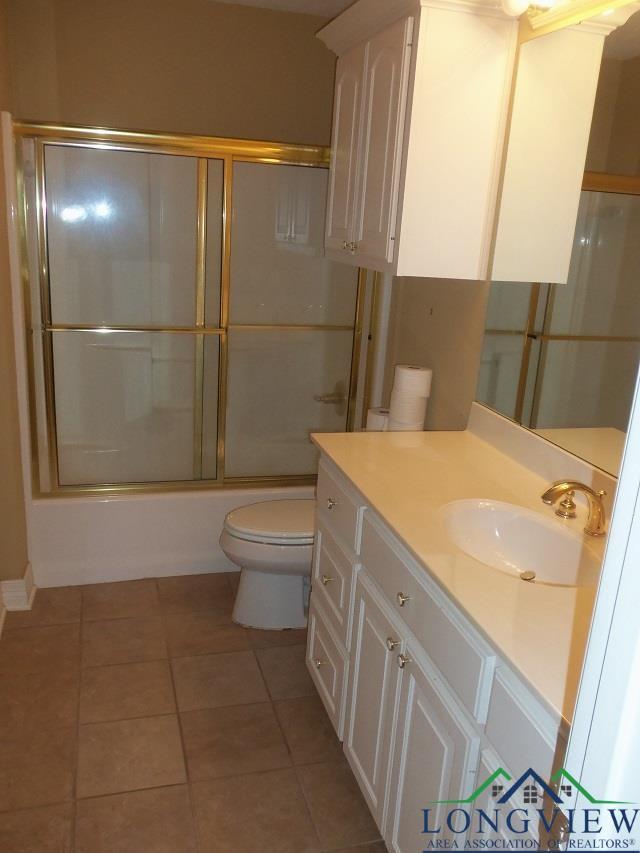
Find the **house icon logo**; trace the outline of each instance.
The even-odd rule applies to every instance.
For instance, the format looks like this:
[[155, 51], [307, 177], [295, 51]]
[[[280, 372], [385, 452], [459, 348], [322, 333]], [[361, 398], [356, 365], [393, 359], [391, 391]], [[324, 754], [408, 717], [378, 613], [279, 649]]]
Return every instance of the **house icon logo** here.
[[473, 804], [489, 787], [491, 798], [495, 804], [505, 805], [518, 796], [525, 805], [540, 807], [546, 802], [556, 805], [562, 805], [573, 800], [574, 794], [581, 793], [587, 802], [596, 805], [631, 805], [627, 801], [597, 799], [588, 791], [563, 767], [556, 771], [547, 783], [531, 766], [516, 781], [504, 768], [499, 767], [472, 792], [467, 798], [455, 800], [436, 800], [433, 804], [468, 805]]

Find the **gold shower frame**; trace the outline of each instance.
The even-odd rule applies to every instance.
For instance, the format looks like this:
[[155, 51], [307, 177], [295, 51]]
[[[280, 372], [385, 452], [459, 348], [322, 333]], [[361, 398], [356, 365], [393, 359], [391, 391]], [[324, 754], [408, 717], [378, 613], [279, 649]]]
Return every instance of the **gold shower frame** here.
[[[328, 168], [330, 151], [327, 147], [180, 134], [157, 133], [38, 123], [13, 122], [15, 140], [30, 139], [34, 142], [36, 174], [36, 212], [38, 235], [38, 270], [43, 340], [44, 386], [50, 491], [42, 491], [36, 409], [35, 371], [31, 335], [32, 329], [25, 201], [21, 145], [17, 144], [18, 188], [21, 212], [21, 243], [23, 288], [27, 321], [32, 457], [32, 486], [34, 496], [41, 498], [81, 495], [128, 494], [241, 487], [273, 487], [313, 485], [316, 477], [309, 475], [293, 475], [242, 477], [225, 477], [225, 433], [228, 379], [228, 339], [230, 330], [353, 331], [346, 423], [347, 430], [353, 429], [355, 414], [365, 296], [366, 270], [359, 269], [354, 320], [352, 325], [229, 324], [229, 316], [233, 163], [244, 162]], [[44, 173], [44, 148], [45, 144], [149, 153], [189, 156], [197, 159], [195, 323], [194, 327], [72, 325], [52, 323], [48, 264], [46, 217], [47, 212]], [[126, 333], [155, 332], [193, 335], [195, 348], [194, 437], [194, 477], [202, 477], [202, 420], [200, 416], [203, 404], [203, 354], [205, 336], [217, 336], [219, 342], [218, 363], [217, 478], [213, 479], [72, 485], [59, 485], [52, 337], [56, 332], [84, 332]], [[208, 327], [205, 322], [205, 293], [208, 159], [221, 160], [223, 165], [222, 242], [219, 327]]]

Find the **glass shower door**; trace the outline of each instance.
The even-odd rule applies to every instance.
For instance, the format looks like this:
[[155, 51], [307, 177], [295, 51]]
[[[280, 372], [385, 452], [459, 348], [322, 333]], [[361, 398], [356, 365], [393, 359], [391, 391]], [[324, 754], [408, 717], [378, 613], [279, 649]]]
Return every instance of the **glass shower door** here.
[[234, 163], [233, 214], [229, 319], [229, 362], [225, 443], [225, 475], [230, 478], [314, 474], [317, 458], [309, 433], [346, 430], [357, 290], [357, 270], [325, 259], [323, 247], [327, 170], [301, 166]]
[[[217, 418], [210, 415], [211, 398], [217, 400], [219, 343], [216, 335], [205, 334], [198, 290], [198, 202], [205, 190], [197, 157], [50, 144], [43, 146], [44, 190], [46, 205], [47, 288], [43, 291], [44, 332], [53, 367], [57, 478], [60, 485], [136, 483], [198, 479], [205, 460], [208, 476], [215, 476]], [[211, 160], [209, 206], [211, 245], [207, 276], [207, 304], [214, 316], [220, 303], [220, 262], [216, 263], [215, 235], [220, 243], [222, 212], [222, 162]], [[205, 380], [210, 393], [204, 412], [203, 392]]]

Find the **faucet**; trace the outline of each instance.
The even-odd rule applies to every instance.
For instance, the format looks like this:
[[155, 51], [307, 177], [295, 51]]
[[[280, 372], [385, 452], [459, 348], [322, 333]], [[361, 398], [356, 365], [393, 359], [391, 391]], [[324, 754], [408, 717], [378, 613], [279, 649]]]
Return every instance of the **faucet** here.
[[545, 491], [541, 498], [544, 503], [552, 506], [561, 498], [559, 505], [555, 512], [560, 518], [576, 518], [576, 505], [573, 499], [576, 491], [582, 492], [588, 500], [588, 516], [584, 531], [587, 535], [596, 536], [603, 536], [605, 532], [605, 512], [602, 499], [606, 494], [605, 490], [596, 491], [586, 485], [576, 481], [565, 481], [561, 480], [553, 483], [550, 488]]

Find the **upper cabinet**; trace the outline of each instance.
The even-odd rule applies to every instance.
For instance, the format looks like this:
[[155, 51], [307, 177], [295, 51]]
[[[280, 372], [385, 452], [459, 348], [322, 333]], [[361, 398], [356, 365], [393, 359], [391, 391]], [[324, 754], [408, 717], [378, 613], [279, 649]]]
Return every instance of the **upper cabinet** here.
[[589, 22], [519, 45], [518, 22], [488, 0], [359, 0], [317, 34], [338, 56], [325, 250], [332, 259], [396, 275], [479, 280], [566, 281], [604, 37], [613, 27]]

